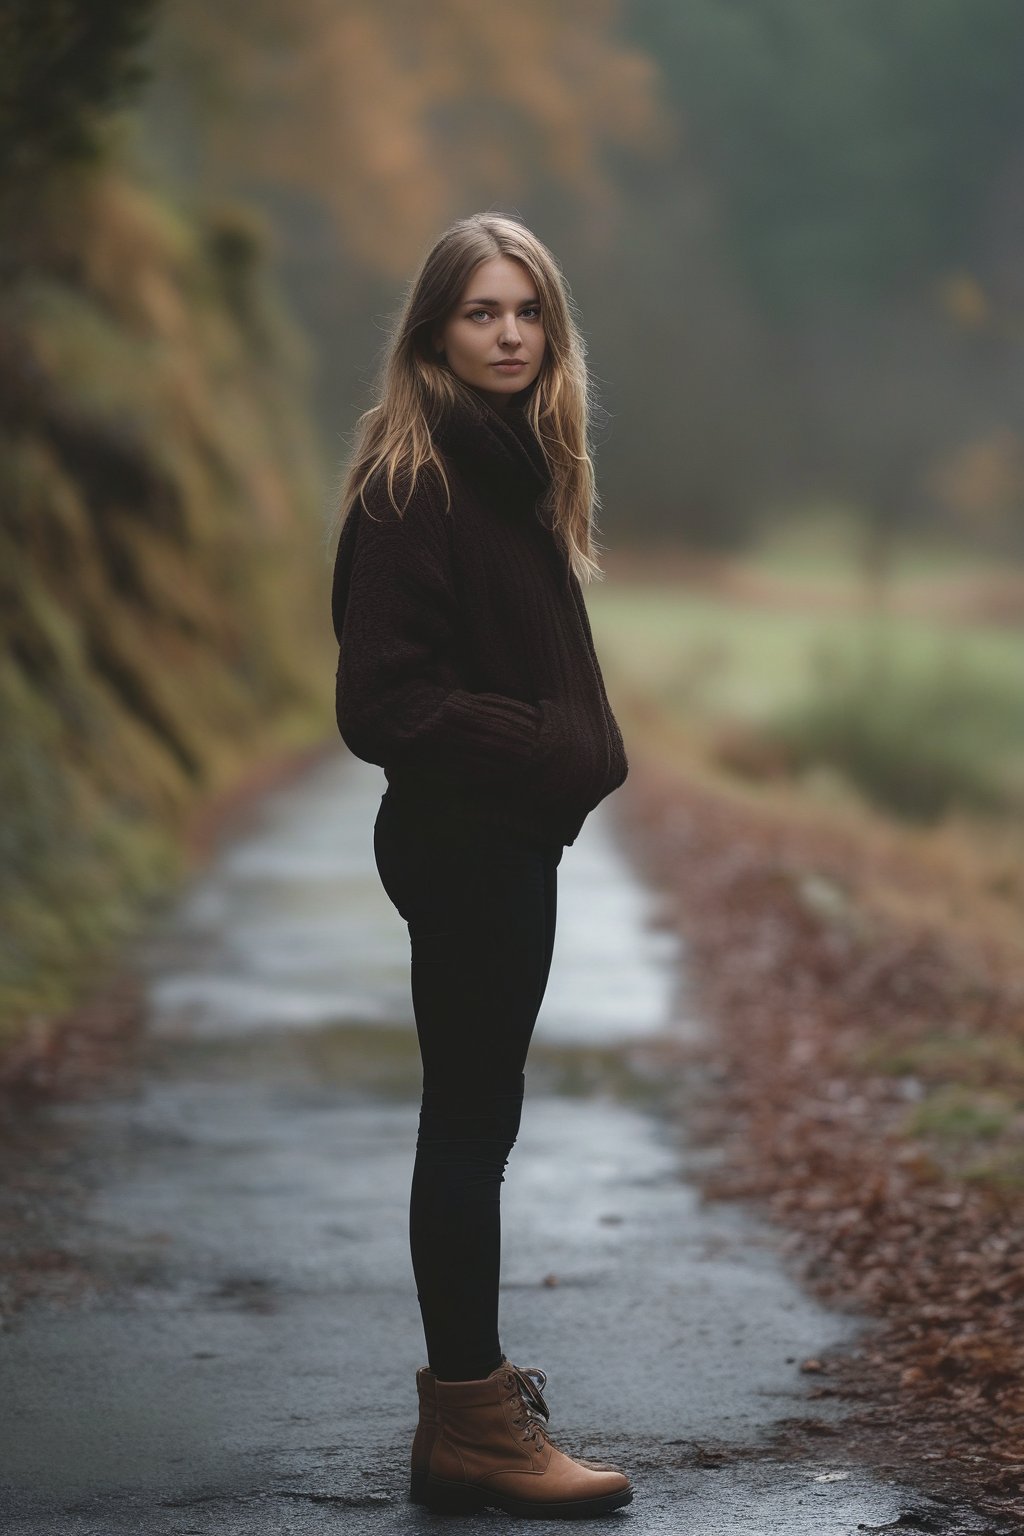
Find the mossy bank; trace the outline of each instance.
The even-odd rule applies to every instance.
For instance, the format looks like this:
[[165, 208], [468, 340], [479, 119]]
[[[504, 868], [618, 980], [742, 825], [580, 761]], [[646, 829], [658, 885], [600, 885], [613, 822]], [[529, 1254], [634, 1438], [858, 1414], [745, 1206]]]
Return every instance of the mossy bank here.
[[0, 664], [2, 843], [0, 886], [0, 1058], [31, 1022], [65, 1010], [93, 983], [151, 902], [172, 887], [184, 864], [182, 830], [198, 805], [230, 785], [268, 753], [314, 741], [330, 730], [331, 636], [327, 614], [322, 465], [308, 426], [306, 353], [273, 294], [260, 225], [246, 209], [222, 208], [199, 217], [175, 209], [120, 170], [63, 173], [49, 183], [0, 285], [0, 609], [5, 643]]

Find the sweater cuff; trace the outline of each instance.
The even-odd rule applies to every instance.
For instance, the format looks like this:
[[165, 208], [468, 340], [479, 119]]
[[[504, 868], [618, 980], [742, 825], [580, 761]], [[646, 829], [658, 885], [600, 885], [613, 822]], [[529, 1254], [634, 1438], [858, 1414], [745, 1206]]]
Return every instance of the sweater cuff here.
[[448, 701], [449, 725], [480, 758], [493, 762], [530, 767], [536, 762], [541, 745], [542, 713], [539, 706], [497, 693], [453, 694]]
[[545, 800], [555, 801], [571, 790], [574, 766], [572, 745], [565, 729], [564, 705], [546, 697], [539, 702], [541, 720], [538, 738], [538, 751], [534, 769], [536, 783]]

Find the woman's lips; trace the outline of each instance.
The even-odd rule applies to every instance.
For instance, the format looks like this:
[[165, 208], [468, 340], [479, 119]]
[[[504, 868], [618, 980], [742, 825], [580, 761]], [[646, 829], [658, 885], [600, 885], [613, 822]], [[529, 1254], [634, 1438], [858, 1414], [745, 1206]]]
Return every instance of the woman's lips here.
[[526, 366], [526, 360], [510, 360], [492, 364], [491, 366], [503, 371], [511, 373], [517, 372]]

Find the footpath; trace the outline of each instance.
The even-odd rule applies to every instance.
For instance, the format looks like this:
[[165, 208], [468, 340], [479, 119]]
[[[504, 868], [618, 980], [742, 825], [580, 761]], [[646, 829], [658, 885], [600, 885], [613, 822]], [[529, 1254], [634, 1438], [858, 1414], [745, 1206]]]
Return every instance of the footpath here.
[[[400, 1533], [439, 1529], [439, 1520], [405, 1500], [421, 1339], [406, 1242], [407, 1195], [416, 1124], [417, 1061], [408, 988], [407, 936], [373, 869], [371, 829], [384, 778], [341, 751], [261, 800], [135, 957], [145, 979], [146, 1025], [130, 1059], [101, 1094], [26, 1112], [5, 1162], [19, 1199], [7, 1202], [10, 1241], [52, 1259], [0, 1335], [0, 1524], [8, 1536]], [[806, 1361], [857, 1336], [857, 1320], [825, 1311], [788, 1278], [778, 1237], [737, 1205], [702, 1202], [695, 1181], [710, 1154], [688, 1146], [661, 1093], [673, 1042], [702, 1027], [686, 1005], [686, 958], [628, 860], [608, 804], [596, 812], [560, 865], [558, 940], [527, 1076], [527, 1108], [504, 1188], [502, 1334], [511, 1358], [547, 1372], [552, 1434], [567, 1450], [622, 1461], [637, 1489], [628, 1509], [575, 1528], [731, 1536], [845, 1536], [856, 1532], [981, 1530], [843, 1457], [842, 1404], [816, 1395]], [[490, 1511], [459, 1523], [464, 1532], [522, 1530], [522, 1523]]]

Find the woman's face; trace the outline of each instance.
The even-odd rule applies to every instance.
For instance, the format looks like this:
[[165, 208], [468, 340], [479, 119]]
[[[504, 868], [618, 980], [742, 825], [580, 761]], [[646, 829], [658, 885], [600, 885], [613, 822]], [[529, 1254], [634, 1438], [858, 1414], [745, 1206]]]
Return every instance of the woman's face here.
[[443, 349], [452, 372], [499, 408], [537, 379], [545, 356], [546, 340], [538, 292], [527, 270], [515, 259], [498, 257], [481, 262], [472, 272], [462, 294], [434, 339], [436, 348]]

